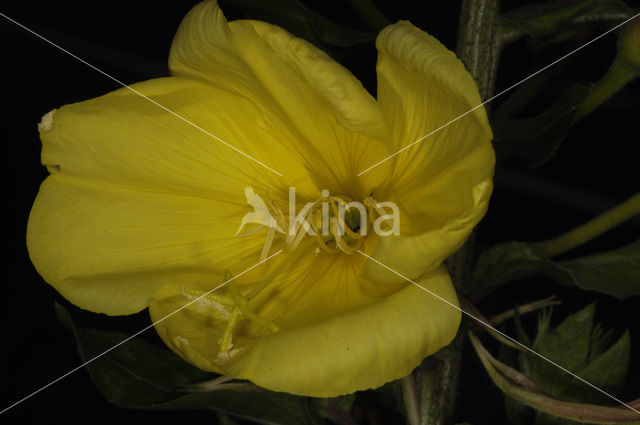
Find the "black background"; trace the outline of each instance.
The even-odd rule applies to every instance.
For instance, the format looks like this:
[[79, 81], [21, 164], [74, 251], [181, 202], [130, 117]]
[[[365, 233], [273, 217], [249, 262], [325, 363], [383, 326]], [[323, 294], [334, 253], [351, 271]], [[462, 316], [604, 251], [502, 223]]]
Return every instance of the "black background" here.
[[[67, 307], [79, 325], [133, 332], [149, 324], [146, 311], [132, 317], [114, 318], [86, 313], [69, 304], [41, 279], [29, 261], [25, 243], [25, 230], [29, 210], [47, 170], [39, 164], [40, 146], [36, 125], [44, 113], [65, 104], [91, 98], [121, 87], [117, 84], [0, 16], [0, 83], [2, 88], [0, 140], [3, 148], [3, 208], [8, 214], [3, 223], [3, 286], [0, 379], [3, 409], [81, 364], [70, 334], [55, 320], [54, 299]], [[515, 160], [499, 166], [496, 171], [496, 188], [489, 212], [481, 226], [478, 239], [480, 246], [506, 240], [540, 240], [559, 234], [617, 204], [640, 189], [638, 163], [640, 81], [634, 82], [585, 120], [574, 127], [553, 162], [531, 171]], [[169, 74], [166, 61], [171, 40], [181, 19], [197, 1], [86, 1], [44, 2], [40, 1], [3, 2], [0, 11], [127, 84]], [[2, 424], [38, 420], [49, 423], [182, 422], [199, 420], [216, 423], [211, 412], [147, 412], [122, 410], [107, 403], [82, 368], [2, 415]], [[485, 313], [496, 313], [522, 303], [557, 293], [564, 303], [556, 309], [555, 321], [597, 298], [597, 318], [618, 334], [630, 327], [635, 341], [632, 358], [640, 359], [640, 321], [638, 297], [621, 303], [609, 297], [563, 288], [541, 277], [510, 284], [479, 304]], [[494, 388], [472, 352], [467, 352], [455, 419], [476, 424], [503, 423], [500, 392]], [[404, 0], [376, 2], [392, 21], [407, 18], [454, 50], [459, 10], [459, 2], [439, 2], [437, 7]], [[556, 98], [573, 82], [593, 82], [606, 70], [615, 53], [615, 35], [610, 35], [576, 54], [571, 67], [543, 92], [540, 106]], [[498, 76], [498, 91], [525, 77], [530, 64], [525, 41], [506, 49]], [[640, 221], [637, 217], [576, 251], [572, 256], [616, 248], [639, 237]], [[375, 85], [375, 49], [371, 42], [343, 61], [373, 92]], [[305, 4], [330, 18], [359, 29], [367, 29], [354, 13], [339, 0]], [[584, 34], [585, 38], [549, 48], [549, 62], [605, 30], [602, 26]], [[638, 398], [640, 388], [628, 386], [623, 399]], [[529, 2], [505, 1], [502, 8], [510, 9]], [[224, 11], [230, 19], [241, 17], [230, 7]], [[631, 374], [638, 377], [638, 362], [631, 367]], [[153, 330], [145, 336], [156, 339]]]

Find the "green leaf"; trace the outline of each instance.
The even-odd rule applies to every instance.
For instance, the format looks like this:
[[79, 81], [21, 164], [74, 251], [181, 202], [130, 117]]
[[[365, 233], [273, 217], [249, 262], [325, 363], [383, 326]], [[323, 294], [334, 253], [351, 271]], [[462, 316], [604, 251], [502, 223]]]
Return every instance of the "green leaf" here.
[[[559, 364], [570, 371], [576, 373], [587, 366], [590, 343], [590, 339], [596, 303], [592, 303], [582, 310], [569, 316], [557, 327], [542, 337], [537, 338], [533, 350], [545, 357]], [[530, 358], [531, 369], [528, 376], [542, 388], [550, 394], [563, 399], [567, 396], [567, 388], [571, 380], [570, 376], [545, 360], [537, 356]], [[584, 390], [584, 386], [579, 389]]]
[[292, 425], [317, 423], [310, 416], [305, 398], [283, 393], [279, 393], [263, 390], [252, 392], [245, 392], [225, 390], [193, 393], [180, 395], [169, 401], [144, 407], [150, 410], [180, 410], [215, 409], [231, 415], [265, 424]]
[[503, 17], [503, 27], [508, 28], [515, 28], [538, 39], [550, 42], [556, 42], [568, 39], [586, 24], [599, 21], [614, 22], [623, 20], [631, 16], [631, 10], [622, 0], [579, 0], [568, 2], [549, 2], [539, 5], [524, 7], [505, 13]]
[[[561, 418], [588, 423], [606, 424], [619, 423], [639, 424], [637, 413], [629, 409], [616, 407], [609, 407], [590, 404], [566, 402], [542, 393], [534, 388], [524, 386], [519, 382], [511, 380], [508, 376], [514, 376], [519, 373], [493, 357], [480, 342], [473, 332], [469, 332], [469, 337], [474, 348], [494, 384], [508, 396], [543, 413], [538, 415], [534, 423], [538, 425], [556, 423], [568, 423], [560, 421], [556, 418]], [[553, 415], [553, 418], [545, 414]]]
[[473, 272], [473, 278], [476, 286], [486, 292], [500, 285], [513, 280], [534, 275], [545, 275], [564, 285], [578, 287], [582, 289], [595, 291], [610, 295], [619, 299], [623, 299], [640, 294], [640, 240], [615, 250], [566, 261], [555, 262], [545, 257], [528, 243], [516, 242], [500, 243], [484, 251], [480, 256]]
[[592, 332], [589, 351], [589, 362], [593, 361], [596, 357], [600, 356], [606, 349], [607, 347], [611, 345], [611, 337], [613, 333], [612, 331], [604, 332], [600, 323], [597, 323]]
[[[92, 361], [86, 366], [92, 379], [110, 402], [121, 407], [143, 407], [174, 398], [176, 390], [182, 386], [193, 382], [212, 379], [214, 375], [195, 368], [168, 350], [159, 348], [140, 338], [133, 338]], [[58, 305], [57, 312], [60, 321], [74, 331], [80, 356], [84, 362], [88, 361], [125, 340], [128, 336], [119, 332], [75, 328], [67, 311]]]
[[375, 39], [376, 34], [356, 30], [334, 22], [312, 11], [301, 2], [297, 0], [271, 0], [267, 2], [263, 0], [225, 0], [221, 2], [235, 7], [244, 13], [247, 18], [266, 21], [284, 28], [293, 34], [310, 42], [319, 47], [325, 44], [331, 46], [347, 47], [371, 41]]
[[619, 249], [590, 256], [571, 260], [560, 263], [564, 268], [570, 270], [575, 284], [583, 289], [599, 291], [613, 296], [620, 299], [624, 299], [636, 295], [640, 295], [640, 240]]
[[349, 395], [332, 398], [316, 398], [310, 399], [315, 412], [322, 418], [326, 419], [334, 423], [339, 423], [346, 418], [351, 418], [352, 414], [352, 409], [356, 398], [356, 394], [349, 394]]
[[[606, 351], [595, 358], [586, 367], [579, 371], [578, 375], [603, 390], [611, 394], [619, 394], [622, 390], [626, 380], [630, 356], [631, 341], [629, 331], [625, 331], [618, 341]], [[603, 394], [598, 392], [584, 393], [580, 400], [590, 403], [597, 403], [608, 404], [612, 401]], [[582, 384], [574, 380], [575, 385]]]
[[553, 261], [549, 260], [527, 243], [521, 242], [506, 242], [497, 244], [483, 251], [480, 255], [474, 268], [472, 277], [476, 287], [483, 287], [485, 291], [499, 286], [502, 284], [538, 273], [544, 273], [550, 270], [554, 271]]
[[[158, 347], [139, 337], [132, 338], [112, 349], [110, 349], [130, 337], [125, 334], [117, 332], [75, 328], [68, 311], [57, 304], [58, 320], [74, 332], [82, 362], [89, 362], [86, 367], [92, 379], [108, 401], [120, 407], [141, 409], [168, 410], [212, 409], [265, 424], [294, 425], [302, 423], [315, 423], [309, 415], [305, 398], [282, 393], [267, 391], [251, 385], [220, 384], [220, 390], [204, 392], [186, 393], [182, 391], [185, 386], [211, 379], [216, 376], [196, 368], [183, 360], [168, 349]], [[237, 388], [252, 388], [252, 391], [238, 391]]]
[[[553, 330], [548, 331], [549, 313], [541, 313], [539, 323], [540, 327], [533, 346], [534, 350], [544, 358], [527, 353], [519, 353], [521, 368], [529, 378], [548, 394], [557, 399], [571, 402], [604, 405], [612, 404], [611, 398], [580, 380], [563, 371], [545, 359], [556, 363], [608, 394], [619, 394], [623, 387], [626, 379], [630, 357], [630, 338], [627, 330], [617, 342], [608, 348], [604, 347], [606, 337], [600, 325], [593, 326], [595, 302], [583, 309], [569, 316]], [[559, 425], [576, 423], [538, 411], [533, 422], [536, 425]], [[514, 418], [526, 417], [526, 409], [516, 401], [505, 403]]]
[[538, 166], [548, 161], [552, 158], [571, 127], [576, 109], [586, 97], [589, 91], [586, 87], [574, 85], [546, 111], [539, 115], [531, 118], [517, 119], [505, 119], [498, 115], [492, 120], [492, 127], [494, 131], [494, 146], [498, 160], [503, 160], [513, 156], [521, 157], [532, 167]]
[[[603, 347], [604, 341], [601, 325], [593, 325], [595, 302], [591, 304], [566, 318], [561, 324], [551, 331], [546, 330], [549, 314], [540, 314], [546, 317], [540, 321], [543, 327], [538, 331], [533, 348], [536, 352], [560, 365], [608, 393], [619, 393], [625, 382], [630, 356], [630, 338], [627, 330], [616, 343], [607, 348]], [[555, 397], [575, 402], [608, 404], [612, 400], [601, 392], [589, 390], [585, 383], [567, 374], [540, 357], [526, 354], [530, 369], [527, 375], [543, 389]]]

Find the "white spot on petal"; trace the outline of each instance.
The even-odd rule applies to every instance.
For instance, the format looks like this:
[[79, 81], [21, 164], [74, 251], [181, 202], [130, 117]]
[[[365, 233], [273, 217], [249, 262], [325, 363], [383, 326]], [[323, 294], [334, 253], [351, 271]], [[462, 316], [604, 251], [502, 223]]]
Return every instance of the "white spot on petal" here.
[[38, 124], [38, 130], [41, 132], [46, 132], [51, 130], [53, 126], [53, 119], [57, 109], [54, 109], [47, 113], [43, 116]]

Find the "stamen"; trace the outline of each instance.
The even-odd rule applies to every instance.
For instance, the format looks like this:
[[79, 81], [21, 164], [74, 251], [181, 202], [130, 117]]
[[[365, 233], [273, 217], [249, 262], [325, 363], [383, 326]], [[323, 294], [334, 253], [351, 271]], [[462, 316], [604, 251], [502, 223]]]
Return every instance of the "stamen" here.
[[[272, 247], [276, 236], [281, 237], [286, 243], [291, 251], [298, 249], [307, 234], [314, 240], [323, 251], [334, 255], [341, 252], [351, 255], [355, 253], [362, 245], [367, 234], [377, 217], [385, 215], [385, 211], [377, 207], [377, 203], [372, 196], [366, 197], [363, 202], [366, 209], [366, 218], [361, 217], [365, 210], [359, 208], [360, 224], [352, 223], [353, 229], [346, 223], [344, 213], [357, 214], [351, 210], [355, 207], [347, 208], [351, 198], [332, 196], [325, 190], [320, 198], [305, 205], [294, 218], [294, 223], [288, 223], [279, 207], [267, 196], [268, 201], [265, 205], [268, 211], [274, 218], [274, 225], [269, 227], [260, 257], [261, 261], [267, 258]], [[289, 229], [286, 233], [275, 233], [280, 229]], [[331, 246], [331, 242], [335, 243], [335, 247]]]
[[236, 328], [240, 314], [240, 310], [238, 308], [234, 308], [228, 320], [224, 331], [219, 341], [219, 352], [227, 352], [232, 346], [232, 342], [233, 330]]
[[267, 234], [266, 240], [261, 253], [260, 260], [261, 261], [263, 261], [268, 257], [269, 251], [272, 245], [275, 233], [275, 228], [270, 228]]
[[196, 300], [197, 310], [199, 313], [206, 307], [213, 309], [222, 314], [224, 319], [228, 319], [229, 313], [225, 308], [225, 306], [233, 305], [233, 300], [229, 297], [219, 295], [211, 293], [207, 294], [203, 291], [198, 290], [194, 288], [183, 286], [181, 289], [181, 295], [191, 301]]
[[[290, 233], [287, 239], [287, 244], [291, 245], [301, 230], [306, 230], [304, 224], [306, 221], [308, 216], [312, 210], [312, 209], [316, 207], [319, 202], [321, 202], [322, 198], [312, 203], [305, 205], [298, 215], [295, 219], [294, 224], [293, 234]], [[302, 221], [298, 220], [298, 217], [302, 217]]]
[[304, 237], [306, 233], [306, 230], [302, 227], [301, 227], [295, 237], [292, 241], [290, 245], [291, 249], [294, 250], [296, 249]]
[[[212, 308], [222, 314], [222, 318], [227, 321], [225, 328], [219, 340], [220, 353], [224, 353], [228, 351], [232, 348], [232, 340], [233, 334], [237, 326], [241, 315], [250, 321], [255, 323], [261, 327], [272, 332], [276, 332], [280, 329], [274, 324], [266, 320], [251, 310], [247, 297], [243, 296], [236, 284], [231, 273], [226, 272], [224, 278], [225, 288], [230, 295], [216, 295], [193, 288], [184, 286], [181, 291], [183, 296], [190, 300], [198, 299], [198, 312], [201, 312], [202, 307], [207, 307]], [[226, 307], [231, 307], [230, 311]]]

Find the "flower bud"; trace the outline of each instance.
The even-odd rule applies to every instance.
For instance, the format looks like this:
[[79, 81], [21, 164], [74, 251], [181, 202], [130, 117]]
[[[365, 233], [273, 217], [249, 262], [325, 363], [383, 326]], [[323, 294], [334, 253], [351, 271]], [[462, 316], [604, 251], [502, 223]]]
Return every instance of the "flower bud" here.
[[574, 122], [583, 118], [599, 106], [624, 87], [631, 81], [640, 76], [640, 19], [635, 19], [629, 23], [621, 30], [618, 40], [618, 51], [614, 60], [606, 74], [595, 84], [589, 95], [578, 108], [574, 116]]

